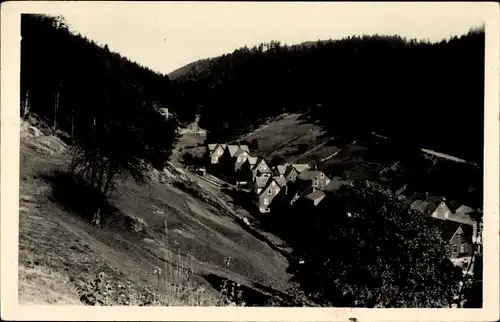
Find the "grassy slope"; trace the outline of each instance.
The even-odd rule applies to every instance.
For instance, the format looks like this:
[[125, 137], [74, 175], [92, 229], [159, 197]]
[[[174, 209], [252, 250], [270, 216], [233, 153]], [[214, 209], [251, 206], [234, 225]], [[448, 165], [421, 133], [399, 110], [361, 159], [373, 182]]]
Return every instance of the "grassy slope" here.
[[[281, 155], [289, 161], [299, 163], [308, 163], [311, 156], [318, 156], [320, 159], [338, 151], [337, 147], [331, 144], [331, 138], [325, 136], [320, 127], [303, 119], [302, 115], [298, 114], [291, 114], [278, 117], [270, 121], [256, 130], [245, 135], [238, 139], [250, 141], [257, 139], [259, 146], [252, 154], [256, 156], [265, 156], [269, 162], [274, 156]], [[188, 152], [194, 155], [201, 156], [205, 150], [204, 145], [200, 146], [197, 145], [204, 142], [205, 139], [195, 134], [181, 136], [178, 146], [174, 152], [173, 161], [180, 161], [183, 153]], [[306, 151], [300, 151], [299, 148], [302, 145], [308, 146]]]
[[[182, 262], [194, 271], [191, 282], [202, 284], [214, 295], [213, 289], [205, 276], [211, 274], [230, 279], [248, 286], [258, 283], [280, 290], [285, 290], [288, 278], [285, 272], [287, 264], [285, 259], [277, 252], [244, 230], [230, 218], [219, 214], [216, 209], [169, 185], [154, 182], [148, 186], [139, 186], [133, 182], [127, 181], [119, 185], [111, 203], [117, 208], [114, 216], [103, 219], [103, 228], [96, 228], [75, 214], [68, 199], [59, 198], [66, 188], [63, 176], [53, 175], [67, 167], [68, 156], [63, 152], [54, 152], [50, 155], [45, 154], [33, 143], [35, 139], [40, 142], [50, 141], [50, 137], [26, 137], [21, 139], [21, 166], [19, 230], [19, 301], [25, 303], [79, 303], [75, 287], [83, 280], [90, 280], [101, 270], [113, 279], [122, 281], [129, 280], [144, 287], [156, 285], [153, 270], [157, 267], [164, 267], [162, 244], [164, 233], [164, 220], [168, 222], [168, 238], [169, 262], [174, 266]], [[136, 232], [129, 226], [130, 217], [140, 218], [145, 224], [145, 229]], [[224, 259], [227, 255], [232, 257], [231, 269], [224, 268]]]
[[303, 154], [298, 151], [300, 145], [304, 144], [308, 146], [308, 150], [315, 148], [319, 145], [323, 144], [330, 139], [323, 137], [323, 131], [316, 125], [303, 121], [300, 114], [292, 114], [274, 120], [254, 131], [240, 138], [250, 141], [256, 139], [260, 145], [255, 152], [256, 155], [266, 155], [267, 159], [271, 160], [275, 155], [280, 155], [287, 159], [293, 159], [298, 158], [300, 162], [300, 156]]

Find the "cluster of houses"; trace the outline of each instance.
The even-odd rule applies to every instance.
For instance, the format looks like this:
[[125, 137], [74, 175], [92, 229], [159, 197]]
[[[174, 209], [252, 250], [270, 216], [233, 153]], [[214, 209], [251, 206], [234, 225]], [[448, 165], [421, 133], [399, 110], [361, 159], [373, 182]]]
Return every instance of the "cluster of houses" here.
[[326, 195], [326, 193], [336, 191], [341, 185], [346, 183], [337, 177], [332, 180], [324, 173], [313, 168], [308, 164], [287, 164], [272, 166], [262, 157], [256, 157], [252, 156], [247, 145], [209, 144], [207, 149], [210, 166], [218, 165], [226, 175], [234, 175], [236, 183], [249, 186], [249, 190], [254, 196], [257, 207], [261, 213], [270, 213], [273, 204], [279, 200], [282, 201], [284, 196], [288, 194], [289, 189], [292, 185], [295, 192], [294, 198], [290, 201], [292, 204], [296, 202], [300, 199], [317, 206]]
[[[234, 174], [239, 172], [245, 175], [236, 177], [236, 182], [250, 181], [249, 191], [252, 195], [255, 204], [260, 213], [269, 213], [275, 204], [279, 205], [285, 202], [303, 207], [317, 207], [326, 197], [346, 185], [352, 185], [353, 180], [345, 180], [336, 176], [331, 178], [325, 173], [307, 164], [286, 164], [271, 166], [263, 157], [253, 157], [247, 145], [208, 144], [208, 154], [211, 165], [219, 165]], [[472, 256], [475, 247], [480, 247], [481, 243], [479, 222], [477, 218], [481, 216], [481, 210], [476, 210], [464, 205], [460, 205], [441, 197], [431, 196], [427, 194], [415, 193], [407, 196], [403, 195], [404, 188], [397, 193], [404, 200], [410, 208], [421, 212], [440, 228], [443, 238], [449, 242], [451, 257], [453, 259]]]

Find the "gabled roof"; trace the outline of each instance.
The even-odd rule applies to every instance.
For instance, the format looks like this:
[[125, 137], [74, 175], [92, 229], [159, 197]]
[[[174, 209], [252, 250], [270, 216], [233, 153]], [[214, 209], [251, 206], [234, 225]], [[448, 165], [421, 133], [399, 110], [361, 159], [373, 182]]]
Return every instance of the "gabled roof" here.
[[334, 192], [341, 188], [343, 186], [352, 184], [351, 183], [351, 181], [347, 181], [343, 180], [339, 177], [334, 177], [330, 182], [324, 189], [324, 191]]
[[461, 206], [457, 208], [455, 212], [458, 213], [465, 214], [469, 214], [475, 212], [471, 207], [465, 205], [461, 205]]
[[231, 157], [233, 157], [239, 149], [240, 148], [236, 145], [227, 145], [227, 148], [229, 152]]
[[261, 164], [261, 162], [265, 162], [268, 168], [269, 166], [269, 165], [266, 160], [262, 157], [258, 157], [258, 158], [253, 169], [253, 170], [257, 168], [257, 166]]
[[271, 179], [270, 177], [256, 177], [255, 180], [256, 183], [258, 188], [262, 188], [266, 186], [267, 184]]
[[284, 175], [284, 176], [288, 177], [287, 176], [293, 171], [299, 172], [292, 166], [294, 165], [288, 165], [286, 168]]
[[286, 185], [286, 179], [284, 177], [278, 176], [280, 177], [273, 177], [273, 180], [275, 180], [277, 184], [281, 187], [287, 186]]
[[258, 157], [253, 157], [251, 156], [247, 159], [250, 164], [250, 165], [254, 166], [256, 163], [258, 159]]
[[284, 175], [287, 167], [284, 165], [278, 165], [274, 167], [278, 172], [280, 175]]
[[319, 176], [322, 172], [314, 170], [308, 170], [301, 172], [298, 176], [299, 179], [304, 180], [312, 180], [316, 177]]
[[426, 198], [422, 199], [419, 198], [415, 199], [410, 198], [408, 202], [411, 202], [410, 207], [412, 209], [420, 211], [427, 215], [431, 215], [433, 211], [437, 210], [436, 209], [440, 204], [443, 200], [442, 197], [432, 196], [427, 196]]
[[240, 145], [239, 147], [240, 149], [249, 153], [250, 152], [248, 146], [246, 145]]
[[450, 241], [460, 228], [464, 235], [470, 242], [472, 240], [473, 230], [471, 225], [463, 224], [451, 221], [437, 219], [430, 217], [429, 219], [431, 224], [439, 228], [442, 234], [443, 240]]
[[298, 172], [300, 173], [307, 170], [311, 168], [309, 164], [293, 164], [293, 166], [297, 171]]
[[450, 220], [456, 222], [465, 224], [472, 225], [476, 224], [476, 221], [469, 215], [471, 214], [466, 214], [457, 212], [450, 216], [449, 216], [448, 220]]
[[238, 157], [240, 155], [245, 153], [249, 156], [250, 156], [249, 152], [240, 148], [234, 155], [234, 157]]
[[266, 183], [264, 187], [260, 193], [258, 194], [260, 195], [264, 193], [272, 183], [272, 182], [276, 182], [276, 183], [280, 189], [284, 186], [281, 186], [277, 179], [275, 178], [270, 177]]
[[312, 192], [303, 196], [303, 197], [314, 201], [325, 197], [326, 196], [325, 193], [320, 190], [316, 190]]

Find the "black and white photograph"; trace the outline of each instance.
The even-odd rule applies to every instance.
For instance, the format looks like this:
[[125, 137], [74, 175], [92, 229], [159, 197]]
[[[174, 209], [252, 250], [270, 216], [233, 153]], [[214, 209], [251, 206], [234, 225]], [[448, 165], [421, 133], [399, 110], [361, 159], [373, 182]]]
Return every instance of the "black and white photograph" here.
[[[2, 3], [2, 94], [9, 93], [9, 101], [2, 99], [2, 231], [15, 232], [12, 245], [2, 238], [2, 262], [9, 261], [11, 275], [2, 269], [2, 301], [7, 305], [5, 280], [17, 280], [17, 289], [9, 290], [9, 302], [19, 310], [44, 306], [46, 311], [75, 307], [167, 308], [172, 307], [231, 308], [240, 321], [272, 321], [264, 316], [252, 316], [250, 308], [327, 308], [372, 309], [379, 313], [373, 320], [385, 320], [381, 309], [437, 309], [480, 320], [487, 307], [492, 321], [498, 319], [498, 291], [498, 127], [500, 120], [498, 101], [498, 39], [488, 46], [498, 31], [498, 4], [479, 3], [189, 2], [19, 2]], [[280, 313], [272, 319], [331, 321], [333, 315]], [[4, 17], [17, 11], [14, 40], [4, 47]], [[218, 320], [193, 308], [183, 312], [188, 320]], [[405, 316], [404, 320], [433, 318], [432, 314]], [[16, 60], [7, 65], [3, 55], [8, 49]], [[15, 256], [7, 258], [3, 247], [14, 248]], [[362, 320], [359, 316], [344, 312], [346, 320]], [[171, 319], [166, 312], [159, 319]]]

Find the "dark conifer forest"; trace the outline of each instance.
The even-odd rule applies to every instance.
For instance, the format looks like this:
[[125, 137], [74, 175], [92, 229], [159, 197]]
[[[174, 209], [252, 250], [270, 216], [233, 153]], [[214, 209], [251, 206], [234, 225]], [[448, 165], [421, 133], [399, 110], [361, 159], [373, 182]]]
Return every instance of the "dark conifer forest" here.
[[[57, 134], [68, 141], [72, 147], [72, 170], [99, 196], [106, 196], [118, 179], [129, 176], [140, 182], [144, 182], [149, 166], [162, 169], [168, 160], [177, 141], [179, 125], [192, 120], [183, 111], [175, 84], [167, 77], [135, 63], [109, 50], [107, 44], [102, 47], [84, 37], [71, 33], [62, 17], [51, 17], [43, 15], [23, 15], [21, 27], [21, 116], [25, 118], [35, 115], [42, 119]], [[96, 204], [95, 212], [101, 207]]]
[[267, 119], [285, 112], [307, 112], [309, 117], [333, 134], [361, 136], [365, 132], [375, 131], [399, 140], [402, 146], [417, 146], [436, 150], [481, 163], [483, 151], [484, 75], [484, 51], [485, 41], [484, 30], [475, 28], [466, 34], [436, 43], [404, 39], [398, 36], [355, 36], [337, 40], [310, 42], [291, 46], [273, 42], [237, 49], [232, 53], [190, 64], [171, 73], [182, 89], [184, 97], [188, 97], [201, 114], [200, 126], [208, 130], [212, 140], [228, 140], [261, 124]]

